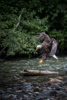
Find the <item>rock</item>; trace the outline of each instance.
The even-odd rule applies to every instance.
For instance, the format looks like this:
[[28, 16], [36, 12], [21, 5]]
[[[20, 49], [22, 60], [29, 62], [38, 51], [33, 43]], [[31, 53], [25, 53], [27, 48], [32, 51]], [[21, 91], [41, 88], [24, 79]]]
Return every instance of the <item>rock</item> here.
[[12, 94], [6, 95], [8, 94], [2, 96], [2, 100], [17, 100], [17, 95]]
[[0, 90], [0, 94], [4, 94], [6, 93], [2, 90]]
[[37, 86], [38, 87], [34, 87], [34, 92], [40, 92], [40, 88]]
[[22, 85], [25, 87], [31, 87], [31, 83], [26, 83], [26, 82]]
[[34, 92], [34, 94], [32, 95], [37, 96], [41, 94], [38, 92]]
[[59, 76], [54, 79], [57, 79], [61, 80], [64, 79], [60, 76]]
[[62, 89], [58, 84], [54, 84], [50, 86], [52, 87], [51, 88], [55, 90], [61, 90]]
[[58, 85], [56, 85], [55, 88], [57, 90], [61, 90], [61, 87]]
[[48, 97], [46, 100], [50, 100]]
[[23, 91], [21, 90], [16, 90], [17, 93], [21, 93]]
[[13, 79], [15, 81], [20, 80], [18, 79], [21, 79], [16, 76], [14, 76]]
[[57, 95], [57, 91], [55, 90], [50, 90], [48, 91], [47, 91], [43, 94], [45, 97], [52, 96], [56, 96]]
[[25, 90], [23, 90], [22, 93], [24, 95], [28, 95], [29, 93]]
[[7, 88], [7, 90], [12, 90], [12, 88]]
[[62, 79], [64, 79], [60, 76], [57, 77], [49, 79], [51, 80], [49, 81], [47, 82], [49, 83], [62, 83], [63, 82]]
[[39, 84], [37, 83], [32, 83], [32, 86], [36, 87], [34, 86], [39, 86]]
[[62, 91], [58, 91], [57, 94], [58, 97], [62, 97], [63, 98], [67, 97], [67, 93]]
[[64, 81], [54, 78], [56, 79], [52, 79], [47, 83], [62, 83]]
[[[60, 83], [53, 83], [49, 84], [46, 82], [41, 83], [37, 82], [39, 83], [32, 82], [34, 83], [30, 82], [32, 83], [23, 82], [22, 84], [15, 83], [11, 86], [7, 88], [1, 88], [0, 93], [0, 100], [67, 100], [67, 89], [66, 84]], [[60, 77], [59, 79], [61, 79]]]
[[43, 96], [39, 96], [36, 100], [44, 100], [44, 97]]
[[27, 100], [28, 96], [29, 95], [24, 95], [24, 99], [26, 99]]

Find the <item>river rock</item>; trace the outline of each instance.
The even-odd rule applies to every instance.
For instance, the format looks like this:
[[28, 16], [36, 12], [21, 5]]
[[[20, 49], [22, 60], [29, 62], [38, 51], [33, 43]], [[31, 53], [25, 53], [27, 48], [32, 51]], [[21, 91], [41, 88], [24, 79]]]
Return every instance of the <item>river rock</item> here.
[[56, 85], [55, 88], [57, 90], [61, 90], [62, 88], [58, 85]]
[[25, 87], [29, 87], [27, 88], [31, 87], [31, 83], [26, 83], [26, 81], [23, 85]]
[[33, 90], [35, 92], [40, 92], [40, 88], [37, 86], [38, 87], [34, 87]]
[[57, 94], [58, 97], [62, 97], [63, 98], [67, 97], [67, 93], [62, 91], [58, 91]]
[[0, 90], [0, 94], [4, 94], [6, 93], [2, 90]]
[[43, 96], [39, 96], [36, 100], [44, 100], [44, 97]]
[[48, 90], [50, 91], [46, 91], [44, 94], [44, 96], [48, 96], [46, 97], [51, 96], [56, 96], [57, 95], [57, 91], [55, 90]]

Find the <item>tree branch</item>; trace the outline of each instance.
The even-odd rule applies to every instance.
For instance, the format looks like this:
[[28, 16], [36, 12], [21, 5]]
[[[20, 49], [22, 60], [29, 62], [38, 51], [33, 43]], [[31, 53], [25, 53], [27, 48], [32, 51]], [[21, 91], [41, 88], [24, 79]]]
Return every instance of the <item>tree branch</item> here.
[[13, 30], [14, 32], [16, 30], [20, 23], [21, 18], [22, 14], [23, 13], [21, 13], [18, 18], [18, 22], [16, 26]]

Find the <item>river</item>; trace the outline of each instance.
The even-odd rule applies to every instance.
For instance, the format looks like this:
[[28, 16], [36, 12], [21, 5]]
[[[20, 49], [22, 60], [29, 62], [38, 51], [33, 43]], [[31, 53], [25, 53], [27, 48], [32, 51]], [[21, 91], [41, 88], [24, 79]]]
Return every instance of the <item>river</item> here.
[[[28, 69], [37, 70], [35, 69], [40, 70], [45, 70], [54, 71], [58, 71], [59, 72], [61, 76], [66, 77], [67, 75], [67, 57], [65, 56], [63, 57], [58, 57], [58, 60], [52, 59], [54, 58], [49, 58], [45, 61], [43, 61], [45, 62], [41, 64], [37, 62], [41, 59], [37, 58], [31, 59], [21, 59], [23, 58], [19, 59], [21, 58], [15, 59], [17, 58], [10, 60], [6, 60], [0, 59], [0, 82], [3, 82], [2, 85], [5, 84], [3, 85], [7, 86], [5, 85], [10, 86], [8, 85], [13, 84], [13, 82], [11, 82], [15, 79], [13, 78], [19, 79], [19, 82], [23, 81], [21, 80], [29, 81], [27, 82], [33, 81], [34, 82], [35, 81], [42, 82], [46, 80], [47, 79], [48, 81], [48, 77], [51, 77], [49, 76], [45, 77], [44, 75], [44, 77], [42, 76], [32, 77], [34, 78], [30, 77], [29, 78], [25, 77], [22, 77], [19, 75], [20, 71], [25, 70], [23, 69]], [[9, 82], [7, 82], [8, 79]], [[10, 81], [10, 84], [9, 83]]]
[[48, 82], [50, 78], [52, 78], [58, 75], [53, 75], [37, 76], [27, 76], [29, 77], [25, 76], [26, 77], [22, 76], [19, 75], [20, 71], [24, 70], [24, 69], [41, 70], [57, 71], [59, 72], [59, 76], [63, 77], [63, 80], [67, 80], [67, 56], [62, 56], [60, 57], [59, 55], [58, 60], [54, 60], [56, 59], [49, 57], [51, 58], [47, 57], [49, 58], [41, 64], [37, 62], [41, 59], [39, 58], [25, 59], [21, 58], [17, 58], [9, 60], [4, 59], [0, 59], [0, 89], [1, 89], [5, 88], [3, 89], [11, 88], [17, 85], [20, 85], [21, 87], [22, 83], [28, 82], [26, 83], [39, 83]]

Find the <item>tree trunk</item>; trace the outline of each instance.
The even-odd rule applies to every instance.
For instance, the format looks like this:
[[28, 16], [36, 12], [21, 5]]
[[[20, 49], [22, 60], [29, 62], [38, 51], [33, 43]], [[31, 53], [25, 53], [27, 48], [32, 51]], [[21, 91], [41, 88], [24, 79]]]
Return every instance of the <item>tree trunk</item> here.
[[59, 72], [51, 71], [46, 71], [34, 70], [24, 70], [20, 72], [20, 75], [32, 75], [30, 76], [35, 75], [48, 75], [55, 74], [59, 74]]

